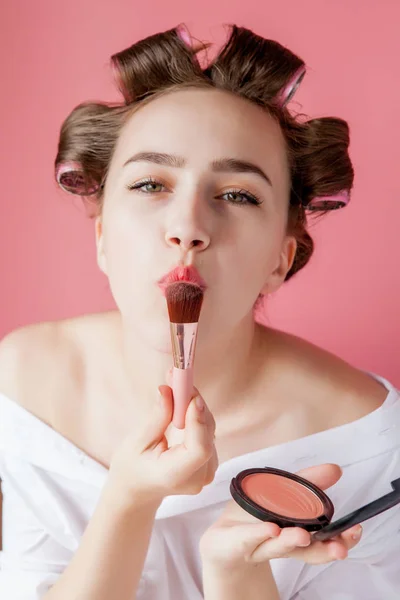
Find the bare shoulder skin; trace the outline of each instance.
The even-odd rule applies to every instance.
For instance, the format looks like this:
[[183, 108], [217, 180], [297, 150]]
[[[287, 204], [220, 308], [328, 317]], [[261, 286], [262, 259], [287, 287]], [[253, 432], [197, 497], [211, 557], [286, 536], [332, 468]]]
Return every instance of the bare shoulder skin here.
[[[0, 343], [0, 391], [59, 432], [98, 461], [107, 466], [115, 446], [128, 429], [135, 426], [135, 399], [121, 398], [114, 368], [109, 368], [117, 323], [116, 310], [106, 313], [92, 314], [56, 322], [35, 324], [13, 331]], [[244, 398], [242, 413], [217, 424], [217, 447], [221, 463], [234, 456], [308, 435], [356, 420], [377, 409], [387, 396], [387, 390], [376, 380], [337, 357], [295, 336], [268, 328], [265, 332], [265, 343], [273, 347], [273, 362], [270, 358], [271, 350], [264, 349], [269, 361], [265, 373], [261, 372], [249, 396]]]
[[103, 455], [90, 445], [87, 417], [96, 419], [96, 414], [103, 414], [103, 404], [101, 396], [97, 400], [97, 412], [88, 414], [89, 397], [88, 392], [89, 367], [94, 371], [97, 363], [100, 377], [103, 372], [101, 358], [105, 358], [101, 348], [107, 346], [107, 332], [108, 313], [86, 315], [58, 321], [37, 323], [14, 330], [3, 339], [0, 345], [0, 391], [99, 461], [105, 462]]
[[338, 357], [296, 336], [272, 329], [264, 330], [265, 348], [265, 376], [261, 376], [257, 386], [258, 392], [251, 394], [244, 402], [243, 412], [235, 418], [219, 424], [220, 444], [219, 453], [220, 463], [231, 457], [233, 446], [235, 455], [255, 451], [264, 447], [281, 444], [302, 437], [343, 425], [361, 418], [380, 407], [387, 396], [387, 389], [371, 376], [350, 365]]
[[51, 419], [51, 407], [50, 402], [51, 394], [57, 387], [57, 382], [61, 385], [60, 374], [63, 366], [68, 370], [66, 362], [68, 351], [63, 339], [59, 322], [46, 322], [24, 326], [11, 332], [2, 339], [0, 346], [0, 391], [14, 401], [49, 424]]

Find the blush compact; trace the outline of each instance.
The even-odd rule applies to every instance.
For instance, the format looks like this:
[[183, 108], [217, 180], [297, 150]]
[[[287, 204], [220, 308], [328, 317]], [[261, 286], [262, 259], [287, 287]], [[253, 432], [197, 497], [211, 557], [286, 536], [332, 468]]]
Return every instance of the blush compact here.
[[335, 522], [331, 522], [334, 512], [333, 503], [324, 491], [304, 478], [283, 470], [265, 467], [244, 470], [231, 480], [230, 491], [233, 498], [243, 509], [258, 519], [275, 523], [282, 528], [289, 527], [300, 527], [312, 533], [315, 540], [325, 540], [337, 535], [349, 528], [378, 514], [400, 503], [400, 477], [391, 483], [393, 491], [345, 516]]

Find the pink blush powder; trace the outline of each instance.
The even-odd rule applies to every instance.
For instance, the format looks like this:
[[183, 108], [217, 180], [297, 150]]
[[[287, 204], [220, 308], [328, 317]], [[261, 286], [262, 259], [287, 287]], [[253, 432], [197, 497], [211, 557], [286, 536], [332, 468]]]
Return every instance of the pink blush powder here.
[[324, 513], [323, 503], [314, 492], [303, 485], [289, 478], [274, 474], [268, 473], [258, 473], [249, 475], [242, 480], [241, 485], [243, 490], [252, 501], [256, 503], [264, 509], [286, 517], [298, 519], [311, 519], [316, 518]]

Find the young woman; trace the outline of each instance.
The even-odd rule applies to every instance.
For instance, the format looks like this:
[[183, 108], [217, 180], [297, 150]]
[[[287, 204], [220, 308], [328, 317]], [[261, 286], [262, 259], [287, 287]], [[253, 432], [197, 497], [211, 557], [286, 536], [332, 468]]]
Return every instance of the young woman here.
[[[111, 58], [124, 100], [121, 104], [85, 103], [76, 107], [63, 123], [55, 165], [59, 187], [87, 200], [95, 221], [98, 265], [107, 277], [118, 309], [105, 313], [32, 325], [13, 331], [2, 341], [0, 356], [0, 473], [3, 489], [3, 546], [0, 575], [2, 599], [99, 600], [238, 600], [397, 599], [400, 510], [396, 506], [362, 524], [355, 526], [330, 541], [316, 542], [305, 529], [258, 521], [232, 501], [228, 485], [240, 470], [267, 465], [299, 473], [328, 491], [340, 516], [390, 491], [390, 482], [400, 475], [400, 395], [393, 385], [378, 375], [363, 372], [306, 341], [259, 324], [254, 315], [265, 298], [306, 265], [314, 249], [305, 218], [308, 211], [326, 211], [347, 205], [353, 183], [353, 168], [348, 154], [349, 132], [346, 122], [337, 118], [302, 120], [291, 115], [286, 106], [305, 73], [304, 62], [289, 50], [246, 29], [232, 26], [228, 40], [213, 62], [201, 65], [202, 44], [193, 47], [187, 31], [181, 27], [142, 40]], [[172, 426], [171, 347], [167, 306], [158, 282], [176, 266], [186, 266], [206, 284], [199, 325], [195, 367], [195, 394], [187, 410], [184, 430]]]

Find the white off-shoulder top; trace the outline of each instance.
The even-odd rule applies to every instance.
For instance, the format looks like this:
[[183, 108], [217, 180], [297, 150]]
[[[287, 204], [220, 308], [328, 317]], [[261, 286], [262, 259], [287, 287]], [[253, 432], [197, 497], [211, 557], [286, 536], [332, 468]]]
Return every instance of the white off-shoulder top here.
[[[136, 600], [199, 600], [203, 599], [201, 569], [198, 542], [203, 532], [216, 520], [230, 496], [229, 487], [232, 477], [245, 468], [270, 466], [294, 472], [313, 464], [336, 463], [343, 468], [343, 477], [328, 492], [335, 506], [336, 519], [391, 491], [390, 481], [400, 477], [400, 392], [383, 377], [370, 373], [389, 390], [381, 407], [356, 421], [282, 444], [241, 455], [220, 464], [213, 482], [196, 495], [167, 496], [157, 511], [148, 552]], [[0, 600], [40, 600], [67, 567], [78, 546], [94, 510], [108, 473], [107, 469], [45, 423], [6, 396], [0, 394], [0, 475], [3, 493], [3, 550], [0, 554]], [[400, 596], [400, 504], [364, 523], [363, 538], [345, 560], [312, 567], [294, 559], [283, 558], [270, 561], [282, 600], [398, 600]]]

